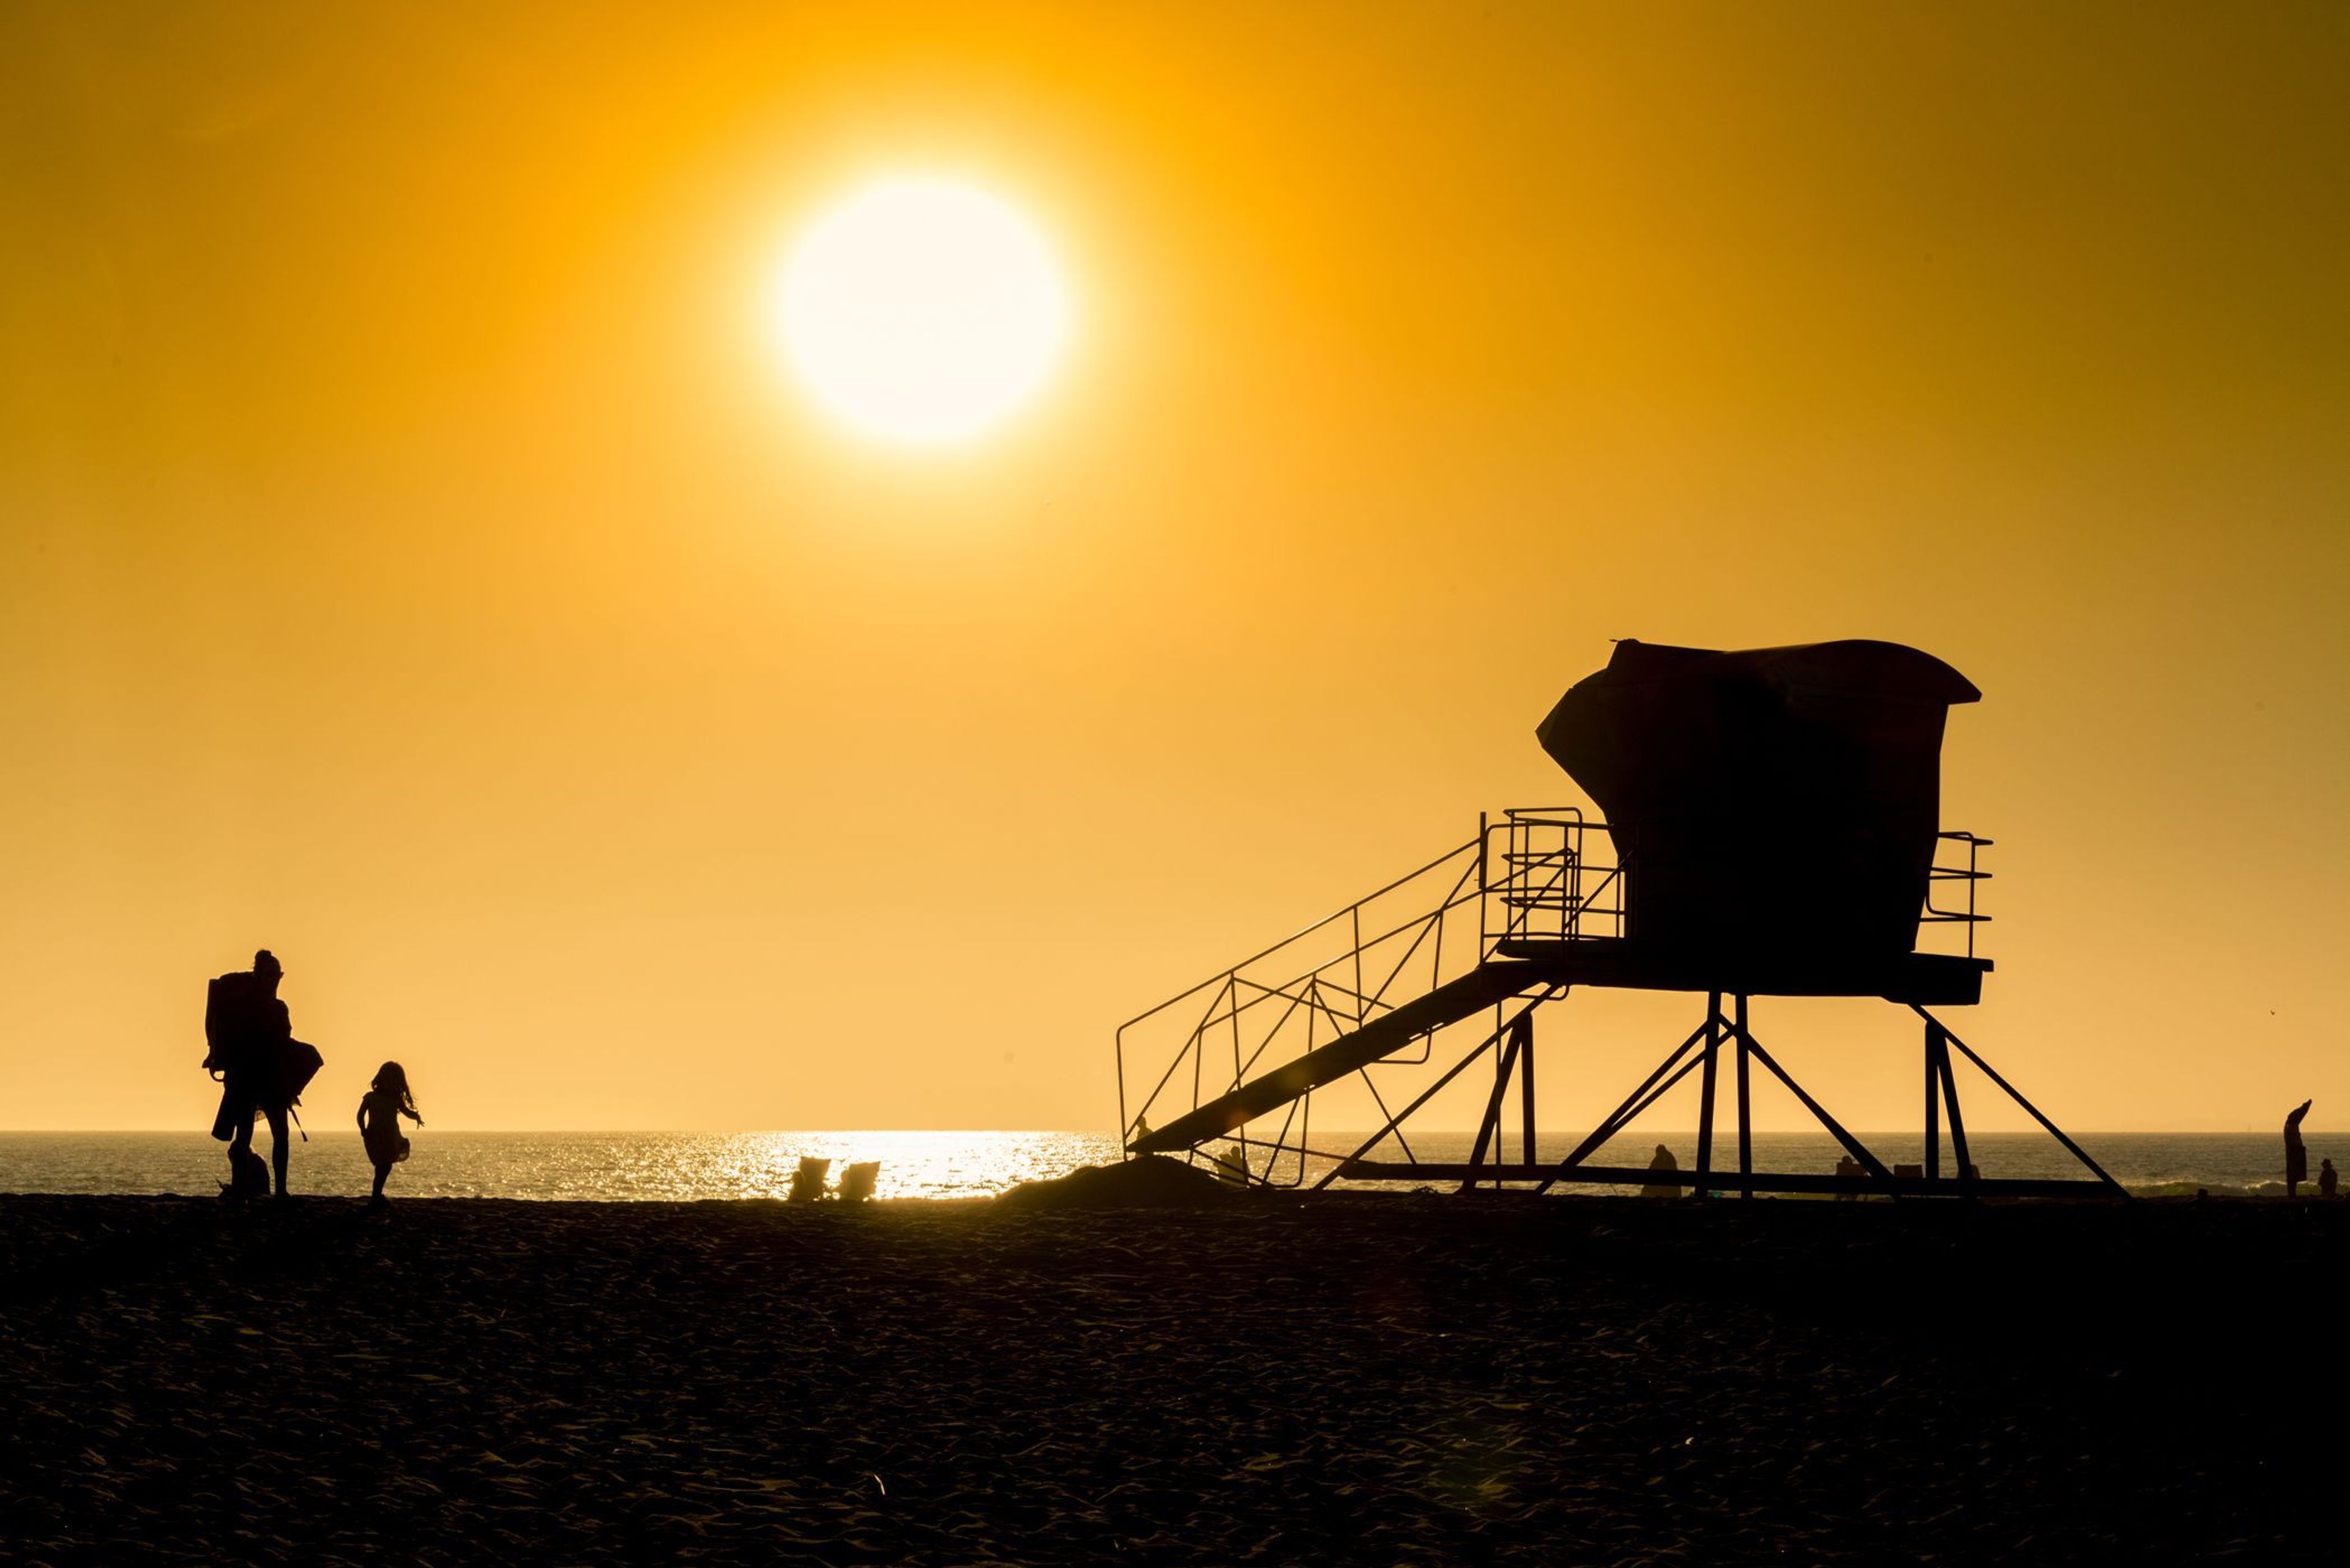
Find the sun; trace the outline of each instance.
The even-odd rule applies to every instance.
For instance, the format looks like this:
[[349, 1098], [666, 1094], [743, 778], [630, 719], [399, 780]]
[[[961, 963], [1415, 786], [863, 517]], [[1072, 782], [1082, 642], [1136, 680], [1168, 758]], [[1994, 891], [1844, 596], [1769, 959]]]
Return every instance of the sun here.
[[994, 429], [1035, 395], [1057, 360], [1069, 327], [1069, 302], [1054, 255], [1035, 228], [1013, 206], [975, 184], [944, 178], [893, 178], [871, 184], [828, 209], [800, 236], [785, 265], [776, 299], [775, 326], [795, 372], [827, 410], [865, 433], [913, 446], [964, 443]]

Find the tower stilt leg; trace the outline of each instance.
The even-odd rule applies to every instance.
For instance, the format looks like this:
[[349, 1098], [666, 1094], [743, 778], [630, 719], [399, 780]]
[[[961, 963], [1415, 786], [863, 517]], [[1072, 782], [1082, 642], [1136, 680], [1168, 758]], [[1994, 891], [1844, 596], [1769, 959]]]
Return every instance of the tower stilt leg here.
[[1939, 1038], [1939, 1026], [1929, 1022], [1926, 1029], [1924, 1047], [1924, 1084], [1925, 1093], [1923, 1170], [1929, 1182], [1939, 1179], [1939, 1110], [1942, 1089], [1941, 1079], [1945, 1054]]
[[1720, 992], [1709, 992], [1700, 1094], [1700, 1098], [1696, 1161], [1696, 1183], [1692, 1193], [1700, 1199], [1706, 1196], [1713, 1168], [1711, 1152], [1719, 1048], [1723, 1028]]
[[1745, 1200], [1753, 1199], [1750, 1084], [1750, 1056], [1746, 1035], [1748, 1024], [1748, 997], [1742, 993], [1735, 997], [1736, 1079], [1740, 1173], [1742, 1180], [1741, 1195]]
[[1523, 1014], [1506, 1027], [1503, 1048], [1497, 1059], [1495, 1081], [1470, 1159], [1470, 1173], [1460, 1187], [1463, 1192], [1474, 1189], [1489, 1147], [1492, 1149], [1495, 1166], [1501, 1165], [1503, 1113], [1512, 1074], [1523, 1053], [1531, 1049], [1531, 1031], [1527, 1018]]
[[1962, 1191], [1973, 1193], [1974, 1173], [1947, 1045], [1947, 1033], [1936, 1024], [1939, 1075], [1944, 1100], [1947, 1106], [1952, 1154], [1958, 1165], [1957, 1176]]
[[1962, 1040], [1921, 1006], [1912, 1003], [1912, 1010], [1936, 1026], [1945, 1044], [1945, 1083], [1950, 1083], [1947, 1046], [1954, 1046], [2041, 1126], [2115, 1194], [2126, 1196], [2124, 1189], [2075, 1142], [2026, 1098]]
[[1530, 1011], [1521, 1018], [1520, 1025], [1523, 1034], [1519, 1061], [1522, 1122], [1522, 1159], [1529, 1167], [1538, 1160], [1536, 1142], [1535, 1056], [1534, 1047], [1534, 1016]]

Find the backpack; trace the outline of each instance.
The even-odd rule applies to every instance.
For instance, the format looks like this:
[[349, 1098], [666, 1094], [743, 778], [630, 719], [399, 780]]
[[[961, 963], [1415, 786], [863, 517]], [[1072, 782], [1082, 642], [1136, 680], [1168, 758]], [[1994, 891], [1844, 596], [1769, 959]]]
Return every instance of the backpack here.
[[289, 1039], [276, 1046], [277, 1085], [287, 1106], [299, 1105], [301, 1094], [323, 1065], [323, 1057], [317, 1048], [308, 1043]]
[[203, 1064], [203, 1069], [217, 1075], [224, 1075], [231, 1054], [243, 1047], [253, 1015], [254, 982], [256, 977], [250, 971], [235, 971], [213, 978], [208, 983], [204, 1023], [207, 1050]]

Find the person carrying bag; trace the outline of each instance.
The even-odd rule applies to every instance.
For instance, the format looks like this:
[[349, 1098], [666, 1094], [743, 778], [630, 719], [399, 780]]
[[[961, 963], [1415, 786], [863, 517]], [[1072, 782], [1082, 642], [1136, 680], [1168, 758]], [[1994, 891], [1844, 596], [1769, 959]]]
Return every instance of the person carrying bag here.
[[264, 949], [255, 953], [253, 970], [218, 976], [209, 982], [205, 1020], [208, 1050], [203, 1065], [224, 1085], [212, 1137], [230, 1144], [231, 1196], [243, 1197], [259, 1188], [251, 1147], [255, 1116], [265, 1116], [273, 1135], [272, 1165], [276, 1195], [287, 1196], [288, 1116], [324, 1061], [317, 1048], [292, 1036], [288, 1009], [276, 993], [284, 971], [273, 953]]

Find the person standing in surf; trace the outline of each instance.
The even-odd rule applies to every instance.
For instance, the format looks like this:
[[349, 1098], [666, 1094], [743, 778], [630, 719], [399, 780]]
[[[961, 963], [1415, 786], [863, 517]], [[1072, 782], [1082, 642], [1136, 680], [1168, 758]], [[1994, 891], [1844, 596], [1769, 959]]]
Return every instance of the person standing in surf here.
[[2305, 1147], [2300, 1131], [2301, 1124], [2314, 1101], [2305, 1100], [2300, 1106], [2290, 1113], [2283, 1126], [2288, 1199], [2297, 1197], [2297, 1188], [2308, 1176]]

